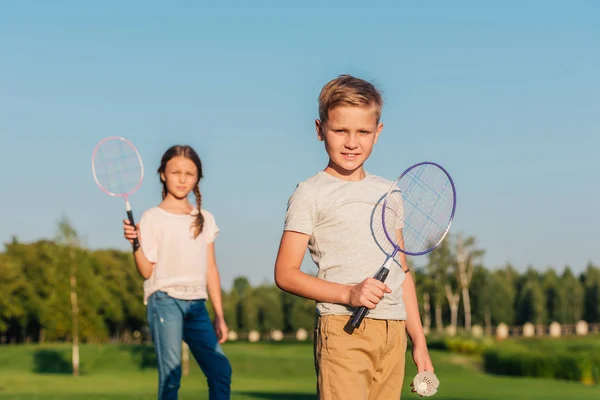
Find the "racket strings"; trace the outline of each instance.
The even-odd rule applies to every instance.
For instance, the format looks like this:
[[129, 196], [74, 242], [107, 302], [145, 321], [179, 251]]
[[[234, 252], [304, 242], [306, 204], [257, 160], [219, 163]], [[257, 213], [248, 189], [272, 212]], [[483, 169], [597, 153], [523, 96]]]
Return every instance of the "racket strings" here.
[[134, 148], [125, 142], [120, 140], [108, 140], [98, 147], [97, 151], [94, 157], [94, 173], [100, 186], [110, 193], [116, 195], [122, 195], [133, 191], [140, 181], [142, 177], [142, 166], [138, 155]]
[[[423, 164], [407, 172], [398, 182], [399, 191], [394, 190], [387, 195], [386, 203], [390, 206], [387, 207], [383, 225], [389, 238], [396, 238], [397, 222], [398, 216], [402, 214], [402, 234], [404, 241], [404, 246], [399, 245], [397, 238], [396, 243], [401, 250], [416, 253], [422, 252], [436, 246], [444, 237], [448, 229], [452, 216], [453, 192], [450, 180], [443, 170], [434, 165]], [[389, 212], [389, 209], [401, 209], [403, 212]]]
[[394, 191], [388, 197], [386, 205], [385, 223], [385, 227], [388, 233], [396, 232], [401, 228], [404, 245], [400, 244], [396, 233], [392, 237], [402, 250], [426, 248], [428, 239], [422, 232], [422, 229], [416, 229], [413, 216], [414, 212], [414, 207], [407, 207], [410, 214], [406, 217], [404, 216], [403, 197], [401, 191]]
[[418, 174], [413, 175], [412, 179], [415, 183], [412, 186], [414, 190], [415, 187], [419, 189], [410, 193], [406, 196], [408, 202], [414, 206], [412, 213], [415, 217], [415, 222], [410, 224], [413, 228], [413, 232], [421, 239], [417, 247], [420, 251], [436, 244], [443, 236], [447, 227], [447, 220], [439, 219], [439, 210], [444, 204], [443, 198], [441, 194], [444, 190], [438, 190], [438, 186], [442, 183], [449, 184], [448, 179], [442, 180], [445, 175], [437, 168], [429, 165], [420, 169]]
[[[434, 168], [428, 165], [427, 167], [420, 169], [418, 174], [408, 174], [412, 181], [410, 186], [414, 189], [415, 185], [418, 186], [422, 194], [419, 198], [419, 201], [413, 204], [413, 212], [416, 211], [420, 212], [422, 217], [422, 226], [414, 231], [422, 232], [426, 232], [428, 228], [428, 224], [431, 223], [435, 224], [442, 232], [446, 227], [440, 225], [435, 219], [436, 213], [443, 203], [441, 200], [442, 196], [436, 189], [442, 174], [433, 172], [430, 171]], [[435, 176], [435, 180], [430, 184], [427, 183], [425, 178], [430, 178], [433, 173]], [[424, 178], [422, 175], [427, 169], [429, 173]], [[409, 203], [412, 197], [410, 194], [406, 196]], [[433, 211], [427, 207], [433, 204]], [[447, 180], [445, 187], [450, 183]], [[445, 189], [442, 188], [442, 194]]]

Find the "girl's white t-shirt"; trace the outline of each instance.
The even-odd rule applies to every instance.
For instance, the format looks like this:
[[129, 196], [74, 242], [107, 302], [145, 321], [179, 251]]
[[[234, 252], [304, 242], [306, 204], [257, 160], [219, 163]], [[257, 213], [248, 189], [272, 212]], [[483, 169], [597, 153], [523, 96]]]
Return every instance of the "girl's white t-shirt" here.
[[139, 226], [141, 239], [140, 241], [141, 249], [148, 260], [154, 264], [154, 268], [150, 277], [144, 281], [144, 304], [146, 304], [150, 295], [159, 290], [166, 292], [172, 297], [185, 300], [207, 299], [207, 265], [208, 261], [207, 246], [214, 241], [220, 231], [212, 214], [204, 209], [200, 210], [204, 217], [203, 231], [194, 239], [193, 223], [198, 212], [196, 208], [189, 214], [174, 214], [166, 211], [157, 206], [144, 212], [140, 220]]

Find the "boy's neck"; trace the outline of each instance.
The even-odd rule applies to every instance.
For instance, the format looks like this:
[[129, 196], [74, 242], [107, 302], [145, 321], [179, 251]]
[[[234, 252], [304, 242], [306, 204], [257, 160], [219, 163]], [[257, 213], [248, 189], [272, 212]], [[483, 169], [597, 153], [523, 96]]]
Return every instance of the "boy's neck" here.
[[330, 162], [324, 170], [324, 172], [342, 180], [351, 181], [359, 181], [365, 178], [366, 174], [362, 165], [355, 170], [350, 171], [342, 169], [337, 165]]

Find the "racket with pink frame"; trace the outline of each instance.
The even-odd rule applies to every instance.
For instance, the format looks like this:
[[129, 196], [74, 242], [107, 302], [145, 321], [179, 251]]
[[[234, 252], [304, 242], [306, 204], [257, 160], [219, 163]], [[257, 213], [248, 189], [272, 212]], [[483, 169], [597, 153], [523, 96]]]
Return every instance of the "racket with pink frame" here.
[[[105, 193], [114, 197], [121, 197], [124, 199], [127, 216], [131, 225], [135, 228], [134, 220], [131, 206], [129, 200], [129, 196], [139, 189], [143, 180], [144, 171], [142, 159], [139, 153], [133, 144], [129, 141], [122, 137], [116, 136], [103, 138], [95, 147], [92, 156], [92, 170], [95, 181], [99, 188]], [[140, 247], [139, 242], [136, 237], [133, 242], [133, 247], [134, 251]]]

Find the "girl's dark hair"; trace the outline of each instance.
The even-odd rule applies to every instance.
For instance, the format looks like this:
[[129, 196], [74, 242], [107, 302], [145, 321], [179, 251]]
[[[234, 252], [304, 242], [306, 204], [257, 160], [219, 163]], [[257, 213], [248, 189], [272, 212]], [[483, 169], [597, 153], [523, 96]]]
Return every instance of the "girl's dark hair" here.
[[199, 182], [203, 177], [201, 160], [192, 147], [185, 145], [176, 145], [169, 148], [162, 157], [160, 165], [158, 169], [159, 178], [163, 186], [162, 195], [163, 200], [167, 194], [167, 190], [166, 183], [160, 178], [160, 174], [165, 173], [167, 163], [173, 158], [178, 156], [182, 156], [192, 161], [197, 166], [197, 179], [193, 191], [196, 198], [196, 207], [199, 210], [193, 225], [195, 229], [194, 236], [195, 238], [202, 232], [204, 223], [204, 218], [201, 212], [201, 202], [202, 200], [199, 188]]

